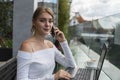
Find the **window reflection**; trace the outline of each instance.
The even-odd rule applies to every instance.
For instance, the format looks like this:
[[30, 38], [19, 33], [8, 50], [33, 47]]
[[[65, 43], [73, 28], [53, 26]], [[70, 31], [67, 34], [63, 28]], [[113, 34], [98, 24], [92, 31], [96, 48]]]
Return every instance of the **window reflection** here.
[[[110, 49], [106, 57], [106, 59], [110, 64], [114, 65], [116, 69], [120, 69], [120, 57], [119, 59], [120, 55], [120, 13], [118, 14], [117, 14], [109, 16], [95, 20], [91, 21], [84, 22], [79, 24], [75, 25], [69, 27], [70, 35], [71, 35], [70, 38], [72, 43], [74, 43], [81, 45], [81, 44], [89, 48], [87, 49], [86, 50], [84, 46], [84, 49], [83, 49], [86, 54], [90, 57], [92, 56], [92, 57], [94, 56], [90, 53], [90, 49], [91, 50], [100, 56], [101, 52], [104, 42], [107, 42], [109, 44], [110, 48]], [[112, 68], [107, 68], [105, 72], [111, 77], [113, 76], [108, 74], [114, 73], [111, 71], [106, 71], [111, 69]], [[118, 73], [120, 72], [119, 70]], [[117, 74], [116, 76], [118, 77]], [[77, 43], [76, 42], [77, 40]]]

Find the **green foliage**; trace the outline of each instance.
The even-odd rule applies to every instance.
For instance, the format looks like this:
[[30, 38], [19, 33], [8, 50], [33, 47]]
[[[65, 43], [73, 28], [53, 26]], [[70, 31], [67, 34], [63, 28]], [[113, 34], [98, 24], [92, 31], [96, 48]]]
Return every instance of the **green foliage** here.
[[58, 16], [58, 23], [59, 29], [63, 31], [67, 39], [68, 39], [69, 35], [68, 34], [68, 29], [69, 15], [69, 0], [58, 0], [59, 2]]
[[1, 38], [0, 41], [0, 48], [12, 48], [12, 40], [6, 39]]
[[0, 47], [8, 48], [12, 48], [12, 37], [13, 23], [13, 1], [0, 1]]

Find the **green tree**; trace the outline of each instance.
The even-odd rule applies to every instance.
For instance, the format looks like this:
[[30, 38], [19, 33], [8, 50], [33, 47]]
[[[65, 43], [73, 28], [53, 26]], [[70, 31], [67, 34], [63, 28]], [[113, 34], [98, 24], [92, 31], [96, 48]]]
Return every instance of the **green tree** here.
[[[65, 36], [69, 42], [69, 40], [68, 37], [69, 39], [68, 33], [68, 29], [69, 15], [69, 2], [68, 4], [69, 0], [58, 0], [58, 26], [60, 30], [64, 32]], [[57, 64], [56, 70], [58, 70], [64, 67], [60, 66], [62, 65]], [[57, 45], [59, 45], [58, 43]]]
[[58, 4], [59, 2], [58, 13], [58, 25], [60, 30], [63, 31], [68, 41], [69, 39], [68, 29], [69, 15], [69, 0], [57, 0], [59, 1]]
[[4, 0], [0, 1], [0, 47], [12, 47], [12, 37], [13, 23], [13, 1], [9, 1]]

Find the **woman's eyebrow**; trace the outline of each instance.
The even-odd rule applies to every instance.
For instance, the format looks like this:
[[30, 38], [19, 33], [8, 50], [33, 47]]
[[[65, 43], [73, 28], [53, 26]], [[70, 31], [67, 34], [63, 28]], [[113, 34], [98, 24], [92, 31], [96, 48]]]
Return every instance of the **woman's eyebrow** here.
[[40, 19], [49, 19], [53, 20], [53, 18], [37, 18]]
[[40, 20], [47, 20], [54, 21], [54, 19], [52, 18], [37, 18]]

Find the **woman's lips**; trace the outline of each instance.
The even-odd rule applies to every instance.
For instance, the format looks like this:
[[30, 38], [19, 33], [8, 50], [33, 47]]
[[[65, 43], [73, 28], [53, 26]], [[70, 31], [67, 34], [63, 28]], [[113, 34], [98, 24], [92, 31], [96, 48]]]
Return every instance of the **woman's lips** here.
[[45, 31], [49, 31], [51, 29], [44, 29]]

